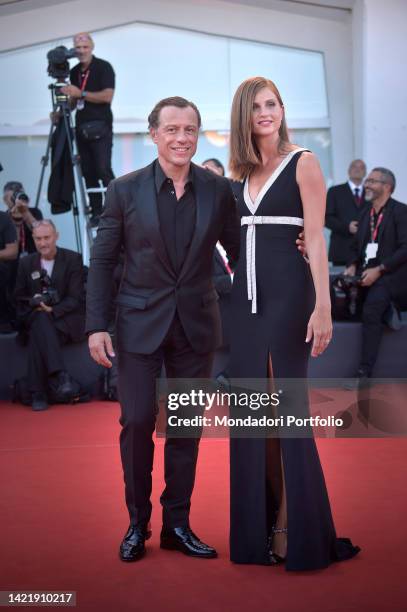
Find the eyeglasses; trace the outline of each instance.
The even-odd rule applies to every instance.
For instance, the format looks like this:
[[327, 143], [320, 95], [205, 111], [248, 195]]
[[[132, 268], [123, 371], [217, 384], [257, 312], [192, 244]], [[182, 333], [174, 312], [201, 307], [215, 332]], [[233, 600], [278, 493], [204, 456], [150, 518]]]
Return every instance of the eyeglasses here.
[[365, 186], [366, 184], [381, 183], [385, 184], [388, 182], [386, 181], [381, 180], [377, 179], [369, 178], [364, 181]]

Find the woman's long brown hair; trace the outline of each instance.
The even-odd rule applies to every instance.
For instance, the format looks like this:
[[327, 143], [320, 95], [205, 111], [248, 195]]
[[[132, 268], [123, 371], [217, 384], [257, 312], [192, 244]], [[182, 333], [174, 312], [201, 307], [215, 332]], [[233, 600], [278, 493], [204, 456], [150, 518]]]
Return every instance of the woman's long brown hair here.
[[[258, 92], [265, 87], [271, 89], [276, 96], [279, 103], [283, 108], [283, 103], [279, 92], [274, 82], [263, 77], [252, 77], [242, 82], [235, 94], [233, 99], [231, 115], [230, 148], [230, 155], [229, 166], [231, 173], [231, 178], [235, 180], [242, 180], [248, 176], [255, 167], [261, 163], [261, 156], [252, 133], [252, 116], [254, 100]], [[279, 141], [278, 148], [281, 153], [287, 151], [287, 147], [290, 143], [284, 110], [283, 111], [283, 116], [279, 131]]]

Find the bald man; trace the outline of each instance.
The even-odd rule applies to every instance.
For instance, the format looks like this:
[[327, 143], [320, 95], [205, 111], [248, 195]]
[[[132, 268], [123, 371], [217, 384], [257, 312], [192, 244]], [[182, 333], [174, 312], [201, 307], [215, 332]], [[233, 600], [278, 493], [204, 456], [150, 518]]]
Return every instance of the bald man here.
[[[69, 96], [72, 102], [72, 106], [76, 108], [76, 132], [82, 170], [88, 188], [99, 187], [100, 180], [106, 188], [114, 176], [111, 165], [113, 128], [112, 130], [113, 118], [111, 108], [115, 85], [115, 74], [110, 63], [93, 55], [94, 43], [91, 35], [85, 31], [74, 36], [73, 43], [78, 55], [79, 63], [73, 67], [70, 73], [71, 84], [62, 88], [63, 93]], [[100, 194], [90, 194], [91, 218], [92, 225], [97, 226], [102, 210], [102, 198]]]
[[342, 265], [344, 266], [348, 263], [352, 247], [353, 240], [357, 231], [359, 218], [366, 205], [364, 194], [363, 180], [366, 174], [366, 166], [363, 160], [359, 159], [355, 159], [350, 164], [348, 171], [348, 182], [330, 187], [327, 194], [327, 203], [325, 224], [331, 231], [329, 254], [329, 261], [338, 266]]

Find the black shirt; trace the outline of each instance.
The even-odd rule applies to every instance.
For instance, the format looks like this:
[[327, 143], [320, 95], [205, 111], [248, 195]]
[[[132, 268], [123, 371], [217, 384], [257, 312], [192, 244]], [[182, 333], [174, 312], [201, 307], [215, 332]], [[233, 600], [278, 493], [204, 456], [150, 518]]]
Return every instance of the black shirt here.
[[[16, 229], [17, 237], [19, 245], [19, 255], [23, 252], [30, 254], [36, 252], [36, 247], [32, 235], [32, 230], [25, 222], [20, 225], [14, 224]], [[34, 219], [38, 221], [43, 219], [42, 211], [34, 207], [30, 207], [29, 211], [34, 218]]]
[[[115, 89], [115, 73], [110, 63], [106, 61], [93, 56], [89, 67], [82, 73], [80, 63], [73, 67], [70, 72], [70, 80], [73, 85], [81, 88], [83, 81], [86, 77], [87, 70], [89, 70], [89, 75], [83, 88], [85, 91], [96, 92], [109, 88]], [[103, 103], [99, 104], [86, 101], [86, 96], [84, 102], [84, 109], [76, 111], [76, 125], [95, 120], [105, 120], [111, 127], [113, 120], [110, 103]]]
[[0, 211], [0, 250], [3, 250], [7, 244], [15, 243], [17, 241], [17, 237], [15, 227], [8, 213]]
[[194, 188], [194, 180], [192, 166], [185, 187], [185, 192], [178, 201], [175, 189], [172, 179], [166, 177], [157, 159], [154, 167], [158, 210], [161, 232], [170, 260], [176, 273], [179, 273], [187, 255], [192, 239], [195, 227], [196, 219], [196, 204]]

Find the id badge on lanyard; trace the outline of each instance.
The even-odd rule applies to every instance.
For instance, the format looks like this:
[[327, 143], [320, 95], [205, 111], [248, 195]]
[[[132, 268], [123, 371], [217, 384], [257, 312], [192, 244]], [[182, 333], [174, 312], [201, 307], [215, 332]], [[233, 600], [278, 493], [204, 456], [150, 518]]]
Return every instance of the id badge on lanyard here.
[[369, 262], [370, 259], [374, 259], [377, 257], [378, 247], [378, 242], [376, 242], [377, 237], [379, 228], [383, 218], [383, 212], [380, 212], [375, 226], [374, 221], [374, 210], [372, 206], [370, 213], [370, 223], [371, 237], [371, 241], [367, 244], [365, 254], [365, 265]]
[[[81, 74], [81, 84], [80, 88], [81, 94], [85, 89], [89, 76], [90, 71], [88, 68], [87, 71], [83, 74]], [[77, 110], [83, 110], [85, 106], [85, 102], [84, 98], [81, 97], [77, 102], [76, 106]]]

